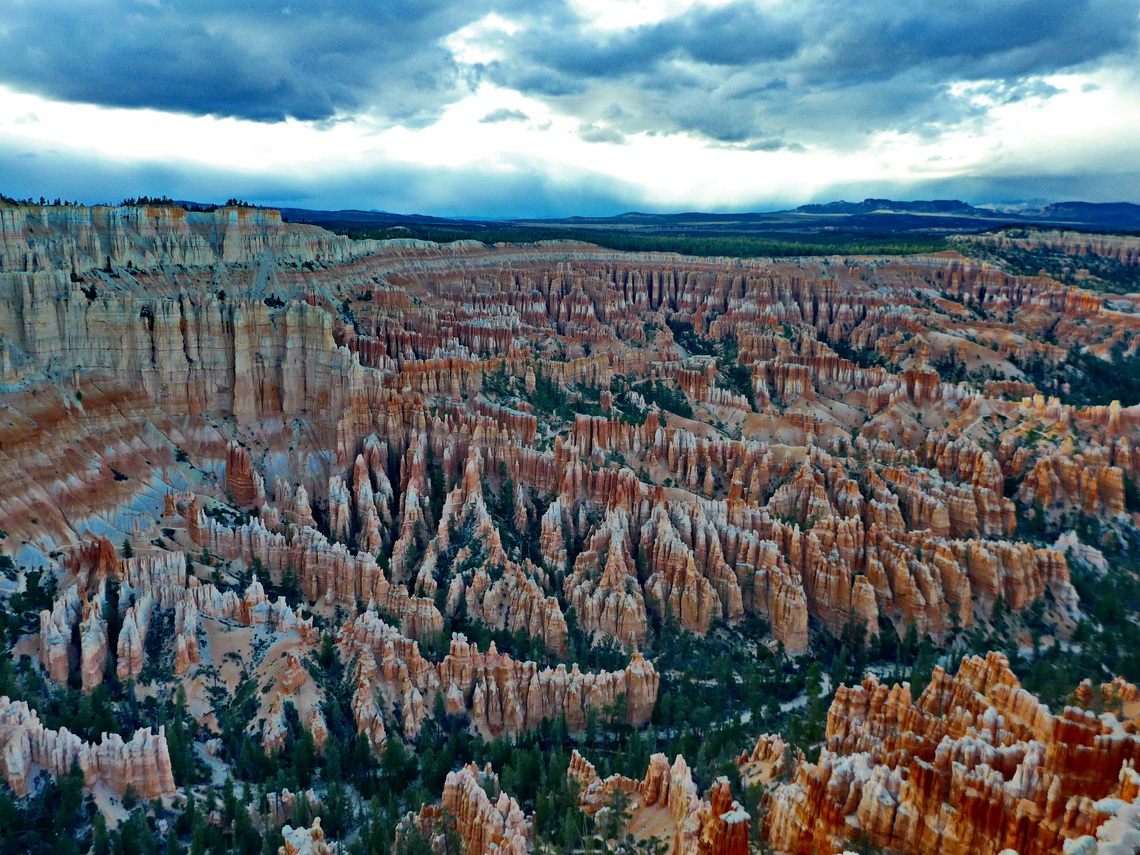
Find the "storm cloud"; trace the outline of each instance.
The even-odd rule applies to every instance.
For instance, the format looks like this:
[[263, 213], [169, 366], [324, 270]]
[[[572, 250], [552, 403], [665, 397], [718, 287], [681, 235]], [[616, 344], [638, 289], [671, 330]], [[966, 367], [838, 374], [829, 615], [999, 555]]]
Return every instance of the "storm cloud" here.
[[763, 7], [742, 0], [714, 8], [696, 6], [676, 18], [608, 34], [566, 15], [544, 19], [503, 41], [508, 58], [488, 65], [481, 71], [496, 83], [547, 99], [590, 123], [599, 117], [602, 104], [618, 103], [625, 115], [615, 128], [625, 133], [649, 130], [694, 132], [719, 141], [742, 142], [778, 135], [812, 142], [890, 130], [913, 131], [969, 120], [976, 110], [967, 100], [950, 96], [950, 87], [963, 82], [988, 81], [1008, 99], [1048, 93], [1041, 76], [1108, 62], [1135, 63], [1140, 19], [1136, 5], [1115, 0], [970, 0], [954, 3], [926, 0], [902, 4], [888, 0], [806, 0]]
[[[622, 169], [594, 172], [606, 154], [640, 158], [640, 144], [676, 138], [688, 146], [677, 162], [683, 172], [693, 151], [755, 154], [755, 162], [792, 156], [842, 158], [874, 150], [878, 139], [905, 137], [919, 147], [958, 137], [989, 139], [996, 109], [1065, 97], [1054, 74], [1109, 75], [1119, 91], [1140, 89], [1140, 6], [1131, 0], [859, 0], [695, 0], [655, 19], [648, 4], [613, 4], [640, 11], [642, 23], [600, 23], [594, 4], [563, 0], [88, 0], [0, 0], [0, 86], [58, 103], [238, 119], [265, 129], [288, 122], [322, 130], [352, 123], [366, 150], [373, 135], [442, 129], [458, 113], [480, 134], [447, 131], [451, 152], [405, 151], [404, 158], [426, 160], [409, 166], [382, 149], [361, 151], [360, 162], [388, 164], [337, 186], [350, 195], [374, 181], [376, 204], [395, 209], [476, 215], [527, 202], [530, 214], [574, 211], [571, 202], [591, 203], [593, 213], [639, 204], [649, 193], [612, 184]], [[1037, 177], [1024, 171], [1004, 187], [1061, 186], [1067, 174], [1091, 189], [1123, 185], [1092, 183], [1091, 149], [1070, 144], [1040, 147]], [[207, 150], [191, 171], [205, 182], [212, 173], [236, 195], [283, 203], [332, 198], [296, 175], [280, 185], [265, 181], [240, 192], [241, 175], [207, 165], [234, 162]], [[151, 179], [164, 175], [181, 187], [190, 173], [157, 150], [144, 164], [103, 159], [96, 175], [140, 175], [157, 194], [174, 193]], [[527, 141], [506, 172], [462, 166], [464, 147], [489, 134]], [[49, 177], [48, 162], [73, 162], [82, 150], [84, 128], [76, 127], [76, 152], [35, 151], [43, 160], [7, 158], [13, 172]], [[556, 160], [567, 137], [591, 150], [575, 170]], [[973, 172], [979, 187], [1009, 178], [999, 157], [993, 170]], [[769, 204], [777, 204], [795, 178], [777, 169]], [[29, 138], [10, 121], [12, 137]]]
[[33, 3], [5, 0], [0, 5], [0, 80], [12, 87], [60, 100], [130, 108], [149, 108], [182, 113], [236, 117], [258, 121], [323, 120], [367, 109], [392, 122], [415, 126], [433, 118], [439, 109], [470, 91], [458, 63], [441, 40], [493, 10], [507, 14], [543, 6], [529, 0], [386, 0], [364, 4], [347, 0], [190, 0], [178, 3], [131, 0], [37, 0]]
[[[5, 0], [0, 31], [0, 82], [59, 100], [276, 122], [286, 119], [321, 120], [367, 111], [382, 121], [422, 127], [482, 79], [546, 100], [591, 126], [608, 106], [619, 105], [625, 117], [612, 125], [611, 137], [645, 130], [694, 132], [721, 141], [744, 142], [786, 135], [812, 137], [829, 125], [866, 131], [961, 119], [967, 110], [944, 96], [947, 86], [958, 81], [993, 80], [1017, 93], [1029, 79], [1135, 52], [1140, 21], [1135, 4], [1113, 0], [918, 0], [902, 4], [889, 0], [805, 0], [760, 6], [743, 0], [718, 6], [698, 5], [663, 21], [614, 31], [600, 30], [561, 0], [385, 0], [365, 4], [347, 0], [194, 0], [187, 2]], [[502, 59], [466, 67], [446, 45], [447, 37], [493, 12], [513, 24], [513, 34], [494, 37]]]

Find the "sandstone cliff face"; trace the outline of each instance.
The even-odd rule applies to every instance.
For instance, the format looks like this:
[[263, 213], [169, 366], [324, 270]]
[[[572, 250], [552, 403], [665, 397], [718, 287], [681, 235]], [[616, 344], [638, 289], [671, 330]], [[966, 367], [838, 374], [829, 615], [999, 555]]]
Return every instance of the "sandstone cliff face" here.
[[827, 747], [816, 764], [799, 762], [792, 782], [774, 790], [764, 831], [773, 846], [790, 852], [837, 851], [856, 828], [876, 845], [910, 853], [998, 852], [1008, 848], [1027, 854], [1058, 851], [1063, 842], [1092, 833], [1105, 818], [1093, 805], [1109, 794], [1134, 800], [1129, 772], [1140, 754], [1140, 737], [1124, 732], [1112, 714], [1099, 717], [1071, 707], [1054, 716], [1018, 684], [1003, 656], [992, 652], [986, 659], [966, 658], [954, 678], [939, 669], [919, 698], [913, 701], [907, 684], [888, 689], [869, 676], [861, 686], [839, 688], [828, 715]]
[[[428, 325], [386, 316], [370, 337], [326, 313], [319, 299], [251, 307], [244, 316], [267, 336], [279, 336], [284, 311], [284, 351], [262, 338], [253, 351], [286, 360], [252, 407], [226, 398], [202, 398], [202, 407], [252, 418], [279, 413], [312, 413], [318, 443], [335, 446], [336, 466], [314, 478], [280, 464], [280, 457], [231, 440], [218, 467], [232, 501], [260, 515], [241, 527], [205, 518], [202, 502], [183, 505], [192, 544], [228, 560], [262, 564], [275, 582], [294, 572], [308, 601], [349, 607], [372, 600], [411, 637], [428, 638], [461, 609], [490, 626], [543, 638], [554, 653], [565, 648], [564, 602], [587, 633], [639, 648], [652, 621], [672, 617], [697, 634], [753, 613], [770, 622], [774, 637], [793, 653], [807, 648], [809, 615], [835, 633], [854, 620], [874, 636], [881, 618], [936, 634], [985, 616], [998, 595], [1018, 609], [1048, 592], [1069, 613], [1076, 606], [1063, 557], [1005, 540], [1016, 520], [1002, 480], [1029, 464], [1006, 445], [985, 447], [963, 418], [925, 433], [898, 415], [910, 407], [946, 406], [966, 414], [985, 408], [1063, 424], [1083, 419], [1102, 432], [1107, 455], [1091, 446], [1075, 458], [1090, 474], [1067, 479], [1064, 495], [1088, 509], [1120, 507], [1121, 481], [1137, 469], [1125, 436], [1137, 422], [1122, 409], [1076, 414], [1047, 404], [995, 403], [946, 384], [922, 364], [900, 375], [847, 363], [818, 337], [823, 330], [861, 342], [888, 322], [876, 297], [852, 298], [835, 285], [765, 278], [746, 268], [747, 298], [764, 311], [728, 309], [729, 291], [707, 281], [701, 263], [662, 275], [672, 285], [643, 296], [638, 261], [622, 269], [580, 260], [581, 273], [610, 284], [590, 296], [589, 307], [564, 311], [563, 298], [534, 255], [524, 261], [543, 304], [525, 305], [508, 286], [500, 300], [521, 312], [514, 330], [587, 330], [596, 342], [631, 304], [680, 313], [704, 300], [724, 310], [703, 332], [736, 337], [757, 386], [783, 399], [863, 401], [876, 414], [851, 448], [810, 408], [782, 414], [758, 396], [768, 428], [752, 420], [753, 439], [736, 441], [698, 434], [688, 425], [652, 411], [641, 427], [584, 415], [544, 453], [525, 447], [538, 432], [535, 415], [481, 399], [460, 407], [457, 397], [480, 390], [483, 375], [501, 368], [534, 380], [536, 363], [506, 338], [442, 319], [449, 300], [467, 300], [474, 280], [449, 272], [429, 285], [391, 256], [357, 263], [399, 269], [409, 289], [433, 288], [442, 310]], [[699, 405], [733, 408], [714, 394], [719, 372], [631, 352], [578, 358], [538, 367], [558, 382], [607, 382], [632, 371], [675, 382]], [[540, 528], [542, 567], [509, 554], [478, 482], [504, 469], [514, 485], [511, 514], [515, 529]], [[94, 686], [104, 660], [97, 622], [79, 616], [45, 623], [41, 656], [60, 680], [67, 662], [60, 641], [64, 627], [84, 623], [86, 680]], [[908, 270], [890, 275], [941, 277], [964, 297], [984, 286], [1011, 293], [1014, 282], [985, 280], [970, 270]], [[146, 630], [136, 611], [114, 652], [125, 675], [137, 674]], [[1025, 478], [1024, 496], [1044, 496], [1050, 458], [1040, 457]], [[175, 667], [184, 674], [198, 655], [192, 633], [177, 632]], [[801, 325], [790, 339], [756, 326], [764, 312]], [[446, 498], [440, 510], [429, 499], [428, 459], [441, 468]], [[647, 480], [629, 468], [598, 467], [610, 453], [645, 463]], [[373, 298], [385, 311], [411, 305], [397, 288]], [[293, 369], [309, 376], [315, 398], [294, 395]], [[223, 347], [252, 338], [223, 324], [216, 334]], [[254, 285], [238, 276], [219, 313]], [[179, 627], [198, 625], [189, 600], [179, 611]], [[155, 276], [138, 280], [142, 294], [167, 287]], [[1039, 304], [1060, 305], [1045, 286], [1034, 283]], [[452, 335], [467, 355], [439, 357]], [[559, 598], [548, 573], [566, 569]], [[291, 350], [321, 347], [328, 359]], [[213, 612], [230, 614], [235, 606], [212, 602]], [[875, 460], [871, 466], [852, 459], [851, 450]], [[414, 265], [429, 256], [412, 249]], [[388, 573], [379, 563], [391, 548]], [[434, 413], [421, 395], [435, 395]]]
[[[928, 434], [903, 411], [926, 406], [1013, 411], [1015, 406], [938, 382], [937, 374], [921, 366], [899, 376], [846, 363], [806, 325], [790, 340], [759, 331], [750, 312], [727, 310], [705, 332], [738, 337], [744, 361], [796, 367], [812, 388], [807, 399], [863, 400], [876, 411], [855, 443], [884, 464], [862, 467], [838, 446], [847, 441], [810, 409], [782, 414], [765, 404], [766, 427], [754, 435], [805, 443], [808, 455], [758, 441], [708, 439], [652, 414], [641, 428], [579, 415], [570, 433], [573, 443], [542, 454], [508, 445], [535, 437], [535, 416], [483, 401], [432, 417], [419, 394], [453, 397], [476, 391], [475, 379], [502, 366], [523, 374], [535, 366], [510, 348], [502, 361], [482, 358], [501, 344], [460, 336], [474, 359], [432, 356], [445, 340], [437, 330], [417, 331], [386, 318], [384, 337], [374, 337], [367, 368], [350, 345], [360, 336], [316, 305], [300, 301], [275, 308], [262, 303], [242, 310], [259, 332], [218, 327], [222, 350], [249, 341], [264, 378], [236, 385], [238, 349], [218, 363], [217, 348], [194, 357], [194, 371], [217, 370], [219, 397], [200, 385], [182, 395], [166, 380], [155, 394], [161, 405], [230, 412], [247, 421], [282, 413], [337, 413], [335, 420], [318, 419], [317, 433], [335, 445], [341, 471], [303, 485], [280, 480], [275, 510], [290, 524], [321, 531], [304, 535], [307, 554], [298, 570], [310, 599], [331, 595], [341, 603], [400, 596], [398, 585], [406, 582], [426, 599], [434, 593], [424, 557], [444, 520], [425, 509], [427, 456], [446, 462], [444, 480], [460, 488], [459, 463], [478, 452], [488, 473], [505, 464], [517, 490], [516, 521], [534, 524], [526, 509], [537, 491], [558, 490], [562, 521], [598, 500], [630, 514], [627, 549], [606, 550], [601, 573], [584, 570], [563, 587], [588, 631], [636, 647], [646, 635], [641, 623], [671, 614], [695, 633], [753, 612], [767, 619], [788, 650], [803, 650], [809, 613], [834, 632], [854, 618], [874, 633], [879, 616], [936, 634], [950, 629], [952, 615], [964, 626], [999, 593], [1028, 602], [1049, 587], [1043, 580], [1010, 578], [1007, 573], [1041, 575], [1022, 561], [1015, 570], [986, 568], [976, 561], [952, 568], [953, 541], [980, 537], [998, 543], [1015, 525], [1013, 504], [1002, 495], [1002, 481], [1027, 461], [980, 445], [969, 422], [950, 423]], [[458, 594], [490, 625], [540, 635], [561, 650], [562, 608], [541, 592], [543, 577], [498, 552], [495, 525], [463, 492], [446, 525], [474, 518], [493, 567], [508, 567], [505, 584], [476, 573], [447, 591], [450, 604]], [[1122, 508], [1123, 479], [1135, 476], [1130, 450], [1123, 446], [1106, 460], [1090, 458], [1077, 475], [1052, 473], [1047, 456], [1035, 461], [1021, 494], [1027, 499], [1055, 505], [1057, 495], [1089, 512]], [[807, 306], [838, 299], [827, 335], [872, 329], [883, 309], [867, 296], [852, 309], [830, 284], [807, 287], [756, 279], [748, 298], [802, 324]], [[554, 376], [598, 380], [640, 370], [673, 379], [702, 402], [700, 387], [716, 375], [634, 355], [568, 361]], [[226, 482], [234, 501], [249, 508], [264, 504], [266, 475], [254, 470], [246, 448], [235, 444], [227, 451]], [[607, 454], [633, 455], [684, 487], [688, 497], [670, 496], [626, 470], [588, 470]], [[673, 271], [677, 291], [648, 300], [657, 308], [703, 299], [726, 305], [727, 293], [708, 291], [699, 278]], [[336, 555], [338, 542], [372, 556], [393, 545], [389, 593], [353, 554]], [[567, 546], [549, 508], [543, 516], [544, 555], [556, 568]], [[392, 602], [425, 632], [438, 631], [440, 622], [427, 602]], [[398, 478], [367, 438], [382, 433], [402, 459]], [[981, 286], [973, 270], [949, 273], [959, 294]], [[604, 273], [634, 306], [642, 300], [617, 270]], [[185, 353], [185, 345], [140, 343], [143, 353]], [[770, 524], [738, 523], [759, 505], [774, 518]], [[231, 534], [220, 533], [217, 548], [226, 558], [239, 554]], [[536, 282], [550, 312], [559, 299], [540, 274]], [[1063, 603], [1073, 601], [1060, 572], [1049, 571]], [[453, 296], [449, 281], [435, 285], [443, 307]], [[599, 292], [592, 316], [620, 317], [596, 307], [610, 299]], [[319, 527], [311, 511], [314, 500], [328, 510]], [[947, 541], [914, 543], [916, 531]], [[602, 531], [573, 533], [608, 543]], [[544, 329], [535, 307], [526, 323]], [[1130, 430], [1118, 414], [1111, 431]], [[116, 349], [92, 342], [96, 356]], [[130, 359], [115, 369], [133, 377]], [[664, 514], [647, 513], [646, 502], [663, 507]], [[1053, 298], [1037, 285], [1043, 306]], [[917, 456], [905, 446], [923, 440]], [[456, 297], [468, 286], [459, 276]]]
[[276, 255], [298, 264], [305, 262], [336, 263], [351, 260], [377, 247], [375, 242], [353, 242], [312, 226], [283, 223], [277, 210], [224, 207], [208, 213], [186, 211], [178, 207], [157, 205], [132, 207], [95, 206], [91, 207], [20, 206], [0, 208], [0, 272], [34, 273], [57, 270], [81, 273], [98, 268], [146, 269], [166, 265], [206, 267], [218, 264], [251, 264], [265, 254]]
[[34, 711], [23, 702], [0, 696], [0, 772], [16, 796], [27, 795], [30, 779], [37, 767], [55, 775], [67, 774], [75, 763], [79, 765], [88, 787], [100, 782], [121, 796], [130, 785], [143, 797], [150, 799], [176, 792], [164, 730], [161, 726], [156, 734], [149, 728], [140, 729], [131, 740], [125, 741], [117, 734], [105, 734], [98, 744], [87, 743], [65, 729], [57, 731], [45, 728]]
[[1074, 265], [1081, 266], [1081, 257], [1094, 256], [1111, 259], [1130, 266], [1140, 265], [1140, 240], [1133, 236], [1115, 235], [1101, 235], [1061, 230], [1035, 229], [1022, 236], [1016, 233], [998, 232], [992, 234], [964, 236], [956, 239], [991, 244], [1001, 248], [1049, 249], [1073, 256]]

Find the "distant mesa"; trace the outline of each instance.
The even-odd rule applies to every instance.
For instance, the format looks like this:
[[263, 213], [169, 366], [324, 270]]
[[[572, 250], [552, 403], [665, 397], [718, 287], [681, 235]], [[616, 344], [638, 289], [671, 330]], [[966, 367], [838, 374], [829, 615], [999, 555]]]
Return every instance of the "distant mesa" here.
[[885, 199], [868, 198], [860, 202], [839, 201], [821, 204], [807, 204], [791, 210], [795, 213], [812, 214], [864, 214], [886, 212], [918, 213], [929, 214], [951, 214], [980, 217], [996, 217], [996, 212], [987, 209], [975, 207], [959, 200], [905, 201], [896, 201]]

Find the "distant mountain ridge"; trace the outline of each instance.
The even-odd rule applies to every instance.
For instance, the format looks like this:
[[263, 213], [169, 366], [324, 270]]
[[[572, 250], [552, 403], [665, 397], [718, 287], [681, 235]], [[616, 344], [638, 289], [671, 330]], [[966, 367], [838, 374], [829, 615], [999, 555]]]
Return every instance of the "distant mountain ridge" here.
[[325, 210], [315, 210], [287, 207], [279, 208], [283, 218], [291, 221], [317, 223], [329, 222], [343, 224], [359, 224], [364, 226], [414, 224], [443, 226], [460, 223], [468, 223], [472, 221], [415, 214], [398, 214], [381, 211], [367, 211], [352, 209], [331, 211]]
[[886, 211], [893, 212], [931, 214], [947, 214], [973, 216], [994, 217], [997, 212], [972, 206], [960, 200], [898, 201], [886, 199], [868, 198], [860, 202], [837, 201], [828, 203], [801, 205], [790, 212], [808, 214], [868, 214]]
[[1129, 203], [1093, 203], [1077, 201], [1069, 201], [1047, 205], [1035, 214], [1027, 211], [1023, 216], [1033, 219], [1040, 218], [1103, 224], [1109, 227], [1119, 227], [1122, 222], [1130, 223], [1133, 228], [1140, 227], [1140, 205]]
[[[839, 201], [807, 204], [781, 211], [724, 213], [692, 212], [662, 214], [632, 211], [610, 216], [576, 216], [557, 218], [467, 219], [352, 209], [340, 210], [318, 210], [290, 207], [278, 208], [286, 221], [309, 223], [354, 234], [385, 230], [397, 235], [402, 227], [414, 232], [430, 231], [444, 238], [449, 231], [465, 233], [539, 229], [545, 232], [609, 232], [635, 235], [701, 237], [766, 236], [786, 238], [816, 234], [897, 235], [940, 235], [965, 234], [1007, 227], [1071, 228], [1098, 231], [1140, 231], [1140, 204], [1124, 202], [1104, 203], [1069, 201], [1044, 204], [1036, 208], [1013, 206], [1007, 208], [976, 206], [957, 199], [916, 200], [910, 201], [868, 197], [859, 202]], [[198, 202], [174, 202], [187, 207], [202, 207]]]

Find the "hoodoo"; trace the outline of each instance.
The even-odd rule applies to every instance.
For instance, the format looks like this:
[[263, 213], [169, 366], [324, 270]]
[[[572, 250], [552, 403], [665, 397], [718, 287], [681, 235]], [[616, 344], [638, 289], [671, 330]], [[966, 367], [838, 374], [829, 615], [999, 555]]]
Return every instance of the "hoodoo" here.
[[[173, 205], [88, 207], [0, 207], [0, 779], [0, 815], [47, 824], [40, 800], [93, 801], [67, 827], [99, 852], [104, 837], [162, 829], [176, 848], [209, 851], [511, 853], [601, 851], [742, 855], [761, 846], [796, 855], [872, 847], [904, 853], [1115, 853], [1138, 833], [1140, 691], [1135, 690], [1140, 403], [1081, 390], [1102, 364], [1129, 371], [1140, 340], [1135, 295], [1114, 299], [1044, 276], [1022, 276], [960, 254], [741, 260], [608, 250], [581, 243], [494, 244], [350, 239], [244, 206], [192, 212]], [[1132, 266], [1129, 241], [1049, 232], [1018, 248], [1104, 256]], [[975, 241], [1004, 251], [1021, 238], [993, 236]]]

